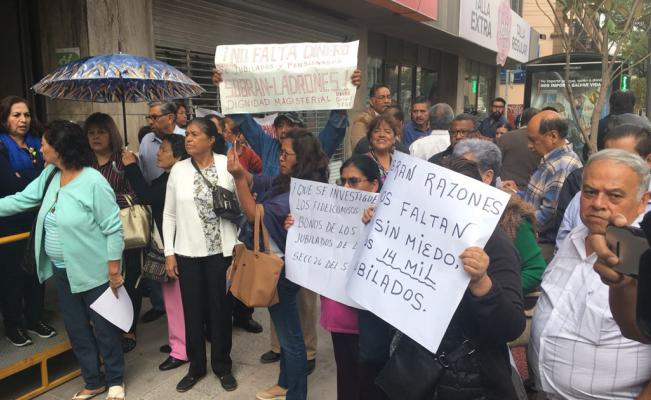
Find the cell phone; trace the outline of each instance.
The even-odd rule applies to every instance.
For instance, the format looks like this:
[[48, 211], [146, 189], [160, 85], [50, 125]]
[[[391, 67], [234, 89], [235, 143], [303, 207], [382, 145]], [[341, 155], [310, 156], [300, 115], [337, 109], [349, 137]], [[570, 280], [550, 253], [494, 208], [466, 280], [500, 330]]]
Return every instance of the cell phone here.
[[619, 262], [612, 268], [623, 274], [635, 277], [639, 276], [640, 259], [642, 255], [649, 247], [644, 231], [642, 229], [630, 226], [620, 227], [609, 225], [606, 231], [606, 239], [608, 246], [613, 253], [619, 258]]

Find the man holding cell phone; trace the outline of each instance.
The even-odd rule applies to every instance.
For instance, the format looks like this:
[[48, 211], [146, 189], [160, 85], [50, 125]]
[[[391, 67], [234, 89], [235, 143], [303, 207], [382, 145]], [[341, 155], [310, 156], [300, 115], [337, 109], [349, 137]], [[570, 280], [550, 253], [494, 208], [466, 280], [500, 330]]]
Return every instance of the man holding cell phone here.
[[615, 319], [616, 310], [611, 311], [609, 300], [610, 289], [601, 280], [614, 285], [631, 278], [617, 276], [604, 278], [594, 273], [593, 267], [598, 257], [593, 246], [594, 237], [602, 235], [604, 242], [609, 221], [614, 214], [621, 214], [622, 224], [631, 225], [640, 221], [648, 201], [649, 167], [639, 156], [621, 150], [609, 149], [592, 155], [585, 167], [580, 205], [581, 225], [572, 230], [549, 265], [543, 277], [541, 294], [533, 320], [530, 347], [530, 361], [538, 389], [545, 392], [548, 398], [590, 399], [594, 398], [625, 399], [636, 398], [643, 390], [651, 375], [651, 347], [624, 337]]
[[[613, 215], [610, 219], [610, 224], [605, 235], [598, 231], [592, 232], [590, 238], [591, 244], [598, 256], [594, 268], [602, 280], [609, 288], [609, 301], [612, 314], [625, 337], [647, 344], [651, 343], [651, 304], [649, 300], [651, 293], [651, 212], [648, 212], [640, 224], [640, 229], [626, 225], [626, 217], [619, 214]], [[613, 245], [613, 240], [608, 234], [616, 229], [631, 232], [634, 237], [633, 241], [638, 241], [642, 233], [646, 244], [646, 250], [641, 253], [634, 251], [630, 253], [624, 248]]]

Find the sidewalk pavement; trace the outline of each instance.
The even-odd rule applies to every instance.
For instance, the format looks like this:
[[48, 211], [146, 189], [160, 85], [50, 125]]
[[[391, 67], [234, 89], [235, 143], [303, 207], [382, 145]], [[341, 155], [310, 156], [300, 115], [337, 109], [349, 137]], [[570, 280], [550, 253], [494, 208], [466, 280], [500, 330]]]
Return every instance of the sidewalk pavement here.
[[[260, 355], [269, 350], [269, 315], [266, 309], [260, 308], [255, 311], [254, 318], [264, 326], [264, 333], [252, 334], [239, 329], [233, 330], [233, 349], [231, 355], [234, 363], [233, 372], [239, 384], [238, 389], [232, 392], [225, 392], [214, 374], [208, 374], [191, 390], [185, 393], [178, 393], [175, 389], [177, 383], [187, 373], [188, 364], [171, 371], [164, 372], [158, 371], [158, 366], [168, 355], [159, 352], [159, 346], [167, 343], [167, 334], [166, 321], [164, 316], [153, 322], [138, 325], [138, 343], [136, 348], [126, 355], [126, 394], [128, 400], [164, 400], [173, 399], [186, 400], [209, 399], [238, 400], [254, 400], [257, 390], [271, 386], [277, 381], [279, 364], [260, 364], [259, 359]], [[336, 370], [330, 334], [318, 326], [318, 349], [316, 369], [308, 379], [308, 399], [313, 400], [331, 400], [336, 398]], [[72, 395], [83, 388], [83, 379], [77, 378], [38, 397], [39, 400], [69, 400]], [[146, 298], [143, 302], [143, 312], [151, 308]], [[95, 398], [105, 399], [105, 394]], [[207, 368], [210, 372], [209, 359]]]

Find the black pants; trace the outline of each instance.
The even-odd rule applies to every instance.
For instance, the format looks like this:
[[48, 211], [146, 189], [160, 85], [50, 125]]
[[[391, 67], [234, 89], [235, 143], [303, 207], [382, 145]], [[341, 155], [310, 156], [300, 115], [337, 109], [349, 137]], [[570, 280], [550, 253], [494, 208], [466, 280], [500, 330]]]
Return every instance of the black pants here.
[[337, 369], [337, 400], [359, 400], [360, 392], [360, 383], [358, 375], [358, 358], [359, 348], [358, 343], [360, 335], [354, 334], [331, 332], [333, 344], [334, 353]]
[[359, 360], [358, 360], [360, 388], [360, 398], [363, 400], [379, 400], [388, 399], [387, 395], [374, 383], [377, 376], [389, 359], [390, 353], [390, 345], [395, 332], [393, 327], [369, 311], [363, 310], [359, 310], [358, 314], [359, 336]]
[[44, 300], [44, 285], [40, 284], [36, 275], [30, 276], [21, 268], [21, 264], [27, 241], [20, 241], [0, 246], [0, 282], [0, 301], [5, 329], [12, 329], [33, 324], [41, 320]]
[[245, 322], [251, 319], [254, 311], [254, 309], [247, 306], [239, 300], [233, 297], [232, 296], [233, 302], [233, 317], [234, 321], [239, 322]]
[[206, 359], [204, 323], [209, 320], [210, 326], [211, 348], [211, 365], [214, 373], [219, 376], [231, 373], [232, 363], [230, 356], [232, 345], [232, 309], [233, 303], [226, 290], [226, 271], [232, 258], [224, 258], [221, 253], [213, 256], [193, 258], [176, 255], [179, 273], [179, 279], [185, 319], [186, 337], [186, 350], [190, 363], [189, 374], [196, 376], [206, 374]]
[[132, 325], [129, 332], [135, 334], [141, 308], [142, 298], [142, 291], [139, 285], [136, 289], [136, 283], [137, 283], [141, 273], [141, 264], [142, 260], [141, 255], [142, 249], [133, 249], [123, 251], [123, 264], [124, 286], [132, 302], [134, 311], [134, 317]]

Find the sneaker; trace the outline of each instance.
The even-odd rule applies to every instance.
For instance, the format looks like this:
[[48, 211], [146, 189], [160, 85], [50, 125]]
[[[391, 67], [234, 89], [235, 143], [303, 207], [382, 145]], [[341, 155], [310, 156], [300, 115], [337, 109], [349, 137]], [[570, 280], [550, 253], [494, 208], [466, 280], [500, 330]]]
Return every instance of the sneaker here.
[[6, 337], [14, 346], [19, 347], [30, 345], [33, 343], [30, 337], [20, 328], [6, 328]]
[[31, 333], [35, 334], [42, 338], [50, 338], [57, 335], [57, 333], [55, 329], [41, 321], [39, 321], [32, 325], [28, 326], [27, 331]]

